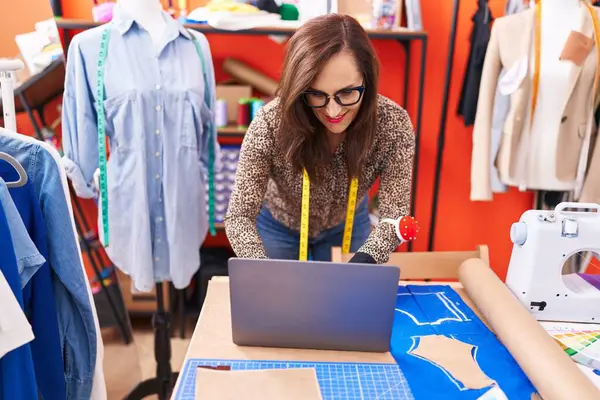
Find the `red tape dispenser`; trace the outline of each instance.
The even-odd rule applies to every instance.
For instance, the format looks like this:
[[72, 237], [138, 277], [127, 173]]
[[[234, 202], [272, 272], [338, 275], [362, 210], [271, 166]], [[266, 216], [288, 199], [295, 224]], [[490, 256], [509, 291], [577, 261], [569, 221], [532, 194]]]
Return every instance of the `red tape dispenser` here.
[[394, 225], [395, 231], [398, 238], [400, 239], [401, 243], [416, 239], [416, 237], [420, 229], [419, 223], [411, 216], [404, 216], [397, 219], [393, 219], [387, 218], [380, 221]]

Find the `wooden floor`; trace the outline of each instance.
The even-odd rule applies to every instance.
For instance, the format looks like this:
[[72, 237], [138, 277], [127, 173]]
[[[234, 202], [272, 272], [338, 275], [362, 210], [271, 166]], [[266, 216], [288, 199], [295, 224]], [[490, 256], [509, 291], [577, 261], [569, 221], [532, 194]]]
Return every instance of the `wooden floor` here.
[[[133, 321], [134, 340], [130, 345], [125, 345], [116, 329], [107, 329], [102, 332], [104, 343], [104, 371], [108, 397], [109, 400], [121, 400], [142, 380], [154, 377], [156, 373], [156, 365], [154, 355], [154, 336], [150, 324], [146, 321]], [[177, 337], [171, 339], [171, 348], [172, 352], [171, 363], [173, 371], [179, 371], [182, 366], [194, 326], [190, 321], [185, 340]], [[154, 396], [146, 398], [154, 400], [158, 397]]]

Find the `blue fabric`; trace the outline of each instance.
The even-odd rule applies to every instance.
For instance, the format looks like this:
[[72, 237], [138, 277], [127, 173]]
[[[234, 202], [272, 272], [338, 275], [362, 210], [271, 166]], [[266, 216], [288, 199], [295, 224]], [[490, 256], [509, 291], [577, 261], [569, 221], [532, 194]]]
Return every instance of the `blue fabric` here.
[[44, 261], [47, 256], [47, 243], [45, 223], [31, 181], [21, 187], [8, 189], [1, 178], [10, 179], [10, 175], [17, 172], [5, 163], [0, 162], [0, 200], [4, 205], [10, 202], [22, 227], [26, 229], [25, 233], [30, 242], [34, 243], [42, 262], [39, 269], [24, 288], [23, 293], [24, 310], [35, 337], [30, 344], [38, 387], [43, 399], [66, 399], [66, 389], [64, 369], [56, 306], [50, 266]]
[[[300, 236], [298, 232], [287, 227], [273, 217], [264, 203], [257, 217], [257, 229], [264, 245], [267, 256], [272, 259], [299, 259], [299, 244]], [[310, 259], [316, 261], [331, 261], [331, 248], [342, 244], [345, 221], [337, 225], [321, 232], [315, 237], [308, 240]], [[367, 197], [356, 207], [350, 251], [355, 252], [362, 246], [367, 239], [371, 231], [371, 226], [369, 218], [368, 199]]]
[[52, 279], [64, 365], [64, 378], [66, 382], [67, 399], [90, 399], [96, 360], [97, 344], [96, 332], [92, 308], [87, 289], [87, 284], [73, 226], [72, 218], [60, 175], [59, 166], [52, 155], [38, 144], [3, 135], [0, 129], [0, 151], [10, 154], [19, 161], [24, 168], [34, 189], [42, 214], [47, 235], [48, 262], [53, 273]]
[[[213, 140], [210, 144], [208, 126], [213, 116], [215, 93], [211, 91], [209, 107], [205, 106], [204, 91], [215, 87], [214, 69], [208, 41], [202, 33], [190, 33], [164, 12], [167, 29], [160, 43], [155, 44], [147, 32], [140, 27], [117, 5], [114, 10], [106, 63], [104, 68], [106, 97], [104, 101], [110, 149], [110, 156], [107, 167], [108, 195], [109, 245], [106, 250], [113, 263], [130, 276], [139, 291], [151, 291], [157, 281], [172, 281], [176, 288], [185, 288], [200, 266], [199, 249], [207, 234], [208, 222], [206, 207], [206, 172], [208, 160], [208, 146], [214, 146], [216, 160], [221, 160], [216, 132], [213, 127]], [[106, 26], [101, 26], [76, 35], [69, 46], [62, 114], [63, 145], [69, 177], [79, 197], [97, 197], [92, 176], [98, 167], [97, 117], [95, 107], [97, 64], [102, 32]], [[194, 34], [204, 52], [208, 86], [204, 85], [201, 60], [190, 35]], [[216, 162], [215, 170], [220, 169], [220, 162]]]
[[[467, 305], [453, 289], [448, 286], [426, 286], [410, 285], [399, 287], [396, 311], [391, 341], [391, 353], [399, 365], [409, 384], [415, 399], [440, 399], [449, 400], [456, 399], [475, 400], [493, 388], [500, 388], [510, 400], [530, 400], [532, 395], [536, 390], [508, 351]], [[418, 347], [421, 338], [430, 335], [442, 335], [455, 339], [472, 346], [471, 355], [484, 373], [495, 383], [486, 388], [477, 390], [465, 388], [450, 372], [410, 353]]]
[[[17, 259], [18, 269], [21, 281], [21, 287], [24, 288], [31, 278], [46, 261], [45, 257], [40, 253], [39, 249], [31, 238], [27, 228], [22, 220], [16, 205], [14, 203], [4, 179], [7, 175], [4, 171], [14, 172], [17, 178], [13, 180], [18, 181], [18, 174], [11, 165], [0, 159], [0, 204], [4, 209], [5, 213], [11, 233], [15, 255]], [[9, 177], [8, 182], [12, 181]]]
[[[35, 373], [29, 344], [25, 344], [7, 353], [0, 360], [0, 400], [26, 400], [37, 399], [37, 389]], [[3, 207], [0, 207], [0, 269], [12, 291], [20, 306], [23, 307], [23, 298], [21, 288], [21, 281], [18, 269], [16, 257], [12, 243], [12, 238], [8, 223]]]

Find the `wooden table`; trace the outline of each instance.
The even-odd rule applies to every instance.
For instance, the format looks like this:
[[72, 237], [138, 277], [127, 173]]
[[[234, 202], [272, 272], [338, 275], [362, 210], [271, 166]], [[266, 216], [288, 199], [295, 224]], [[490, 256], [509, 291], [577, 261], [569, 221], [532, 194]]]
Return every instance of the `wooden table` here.
[[[232, 340], [229, 288], [229, 277], [215, 277], [210, 281], [206, 298], [191, 340], [181, 371], [189, 359], [197, 358], [251, 360], [285, 360], [315, 362], [383, 363], [395, 364], [395, 361], [390, 353], [376, 353], [336, 351], [250, 347], [244, 347], [235, 345]], [[460, 283], [452, 282], [400, 282], [400, 284], [443, 285], [450, 285], [473, 310], [481, 317]], [[173, 391], [173, 400], [179, 386], [182, 374], [180, 373], [179, 378]]]

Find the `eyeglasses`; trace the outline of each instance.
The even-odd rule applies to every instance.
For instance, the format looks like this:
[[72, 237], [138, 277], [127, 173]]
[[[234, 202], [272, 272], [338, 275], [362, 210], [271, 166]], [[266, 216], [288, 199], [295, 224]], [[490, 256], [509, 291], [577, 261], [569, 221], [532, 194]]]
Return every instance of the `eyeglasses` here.
[[365, 89], [364, 83], [363, 85], [339, 90], [334, 95], [330, 95], [324, 92], [315, 90], [307, 90], [302, 93], [302, 98], [307, 105], [312, 108], [322, 108], [328, 105], [331, 98], [333, 98], [340, 106], [351, 106], [357, 104], [361, 99]]

